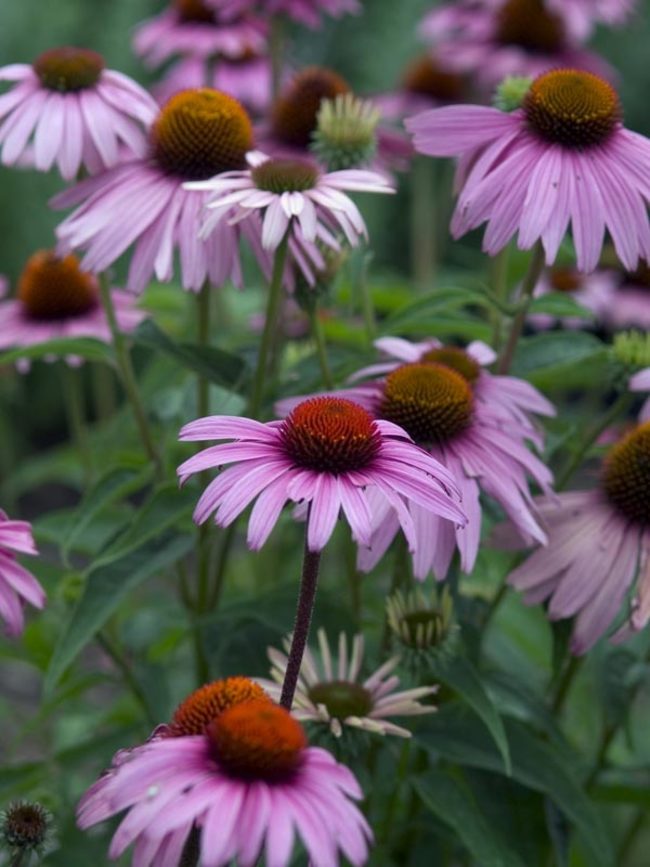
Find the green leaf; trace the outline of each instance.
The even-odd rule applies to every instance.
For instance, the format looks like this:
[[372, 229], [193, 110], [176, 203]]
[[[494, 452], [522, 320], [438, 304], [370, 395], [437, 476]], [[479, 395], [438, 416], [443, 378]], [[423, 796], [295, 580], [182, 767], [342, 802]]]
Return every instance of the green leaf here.
[[136, 343], [156, 351], [163, 352], [183, 366], [217, 384], [235, 390], [245, 390], [248, 371], [245, 361], [238, 356], [214, 347], [204, 347], [186, 343], [177, 343], [161, 330], [149, 319], [141, 324], [134, 336]]
[[30, 346], [13, 349], [0, 354], [0, 365], [11, 364], [21, 360], [36, 360], [49, 357], [62, 358], [68, 356], [77, 356], [86, 360], [112, 364], [114, 359], [112, 347], [108, 344], [93, 338], [78, 337], [80, 338], [61, 338]]
[[125, 531], [112, 540], [106, 549], [100, 552], [95, 562], [95, 567], [107, 564], [132, 552], [166, 529], [176, 526], [185, 519], [189, 520], [197, 499], [197, 493], [190, 489], [179, 489], [176, 484], [170, 483], [158, 488], [147, 502], [140, 506], [134, 518]]
[[[591, 867], [615, 867], [611, 842], [598, 814], [582, 789], [573, 762], [572, 752], [568, 745], [564, 748], [542, 740], [518, 722], [507, 719], [504, 723], [512, 759], [512, 779], [551, 798], [581, 833], [589, 850]], [[476, 720], [462, 713], [462, 709], [449, 707], [424, 722], [418, 730], [417, 738], [433, 754], [462, 765], [502, 773], [503, 767], [501, 756]]]
[[386, 334], [398, 333], [411, 323], [428, 323], [429, 330], [433, 330], [433, 323], [437, 317], [470, 306], [478, 306], [482, 308], [489, 308], [490, 304], [486, 296], [481, 290], [455, 287], [439, 289], [421, 297], [387, 317], [382, 324], [382, 332]]
[[513, 363], [512, 375], [526, 378], [542, 388], [555, 385], [570, 387], [593, 382], [607, 364], [608, 352], [603, 343], [592, 334], [579, 331], [566, 331], [562, 330], [544, 333], [525, 338], [519, 342]]
[[76, 518], [62, 543], [62, 554], [66, 561], [70, 551], [97, 515], [107, 506], [137, 490], [145, 484], [150, 476], [150, 469], [136, 469], [123, 467], [110, 470], [87, 493], [76, 512]]
[[511, 761], [508, 743], [502, 720], [492, 700], [484, 687], [479, 673], [468, 658], [461, 656], [457, 656], [436, 667], [434, 672], [436, 677], [457, 693], [464, 702], [469, 705], [480, 718], [488, 729], [502, 756], [505, 773], [510, 776], [511, 770]]
[[591, 320], [595, 318], [593, 312], [579, 304], [571, 295], [563, 292], [552, 292], [533, 299], [530, 308], [530, 313], [536, 314], [540, 313], [549, 315], [558, 319], [567, 317]]
[[426, 775], [413, 779], [413, 785], [426, 807], [455, 832], [461, 842], [481, 867], [526, 867], [519, 856], [490, 824], [476, 803], [471, 790], [467, 785], [445, 773], [431, 769]]
[[160, 571], [167, 569], [190, 550], [194, 543], [194, 537], [167, 532], [155, 538], [118, 560], [92, 568], [88, 575], [85, 588], [55, 649], [46, 675], [44, 687], [46, 694], [50, 693], [64, 672], [86, 645], [104, 625], [127, 596], [137, 587]]

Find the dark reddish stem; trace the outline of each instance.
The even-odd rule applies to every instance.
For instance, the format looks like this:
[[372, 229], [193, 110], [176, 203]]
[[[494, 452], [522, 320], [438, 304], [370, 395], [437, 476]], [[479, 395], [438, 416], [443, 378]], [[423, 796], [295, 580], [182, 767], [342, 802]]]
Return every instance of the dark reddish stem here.
[[280, 703], [286, 710], [291, 710], [298, 680], [303, 657], [309, 634], [317, 587], [321, 552], [311, 552], [305, 540], [302, 574], [292, 639], [282, 691]]

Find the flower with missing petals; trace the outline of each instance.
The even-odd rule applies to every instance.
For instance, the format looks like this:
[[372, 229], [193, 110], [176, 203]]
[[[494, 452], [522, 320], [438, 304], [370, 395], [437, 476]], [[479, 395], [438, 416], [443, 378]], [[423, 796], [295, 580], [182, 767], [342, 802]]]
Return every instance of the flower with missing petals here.
[[44, 606], [46, 601], [45, 592], [36, 578], [17, 561], [16, 555], [21, 554], [34, 556], [38, 554], [33, 538], [30, 524], [23, 521], [11, 520], [4, 511], [0, 510], [0, 616], [4, 620], [6, 632], [10, 637], [18, 637], [24, 629], [24, 606], [26, 602], [41, 610]]
[[0, 80], [14, 83], [12, 89], [0, 97], [0, 146], [2, 150], [2, 162], [6, 165], [21, 164], [35, 167], [38, 171], [48, 171], [56, 164], [64, 180], [73, 180], [83, 168], [92, 174], [115, 165], [127, 155], [144, 156], [147, 150], [146, 128], [153, 120], [157, 110], [155, 102], [145, 90], [122, 73], [106, 69], [103, 57], [90, 50], [68, 47], [43, 52], [32, 64], [14, 64], [0, 68]]
[[[321, 629], [318, 633], [320, 660], [308, 647], [305, 651], [292, 710], [295, 717], [301, 721], [325, 724], [336, 737], [340, 737], [346, 726], [384, 735], [389, 734], [411, 738], [411, 731], [390, 721], [390, 717], [414, 716], [436, 712], [435, 706], [422, 704], [419, 700], [435, 694], [437, 686], [426, 686], [404, 691], [397, 691], [400, 683], [399, 678], [393, 673], [400, 661], [399, 657], [392, 657], [367, 678], [361, 675], [364, 649], [363, 635], [357, 634], [352, 640], [352, 646], [348, 654], [348, 640], [344, 633], [339, 633], [338, 660], [334, 661], [325, 631]], [[288, 662], [290, 639], [284, 641], [285, 653], [270, 647], [268, 653], [272, 665], [271, 674], [272, 680], [258, 679], [259, 683], [273, 699], [279, 700]]]
[[571, 223], [578, 270], [589, 273], [598, 265], [607, 229], [611, 236], [618, 255], [627, 270], [634, 271], [639, 259], [650, 260], [650, 224], [647, 212], [650, 190], [647, 181], [650, 171], [650, 140], [623, 127], [618, 94], [606, 81], [589, 73], [572, 69], [556, 69], [541, 75], [532, 83], [521, 108], [509, 113], [483, 106], [451, 106], [422, 113], [406, 122], [418, 151], [433, 156], [460, 156], [460, 192], [451, 227], [455, 238], [487, 222], [483, 246], [490, 255], [496, 255], [517, 232], [519, 249], [529, 249], [540, 240], [545, 250], [547, 265], [554, 263], [561, 243]]
[[178, 867], [192, 849], [197, 853], [193, 863], [222, 867], [235, 861], [242, 867], [252, 867], [264, 856], [266, 865], [285, 867], [291, 863], [295, 839], [298, 835], [312, 863], [337, 866], [340, 853], [355, 867], [366, 863], [372, 832], [355, 802], [363, 796], [355, 776], [326, 750], [310, 746], [299, 722], [265, 695], [259, 686], [242, 677], [212, 683], [191, 694], [176, 712], [173, 723], [142, 746], [117, 754], [110, 769], [86, 792], [78, 807], [77, 820], [83, 830], [127, 810], [112, 840], [108, 857], [117, 858], [134, 843], [133, 865], [139, 867]]
[[412, 550], [415, 546], [415, 528], [408, 505], [414, 501], [424, 513], [463, 525], [466, 517], [454, 498], [457, 488], [453, 476], [439, 462], [414, 445], [409, 436], [394, 423], [374, 420], [366, 410], [350, 401], [333, 397], [321, 397], [299, 403], [284, 421], [263, 423], [246, 418], [219, 416], [198, 419], [181, 429], [181, 441], [230, 440], [234, 442], [212, 446], [194, 455], [177, 469], [182, 483], [195, 473], [233, 463], [206, 487], [195, 509], [194, 520], [201, 525], [214, 513], [217, 526], [228, 526], [254, 501], [248, 528], [248, 545], [255, 551], [263, 546], [276, 523], [287, 501], [308, 505], [307, 542], [310, 551], [319, 551], [327, 544], [342, 510], [355, 538], [362, 545], [370, 544], [372, 532], [370, 498], [379, 503], [403, 531]]
[[571, 646], [573, 654], [584, 654], [608, 629], [618, 614], [625, 596], [639, 574], [637, 593], [632, 602], [628, 623], [615, 637], [620, 640], [643, 628], [650, 618], [650, 421], [636, 427], [609, 450], [603, 462], [599, 486], [592, 490], [561, 493], [552, 501], [542, 500], [537, 503], [548, 537], [548, 546], [533, 553], [507, 578], [510, 584], [525, 593], [524, 600], [531, 605], [546, 600], [549, 619], [575, 618]]

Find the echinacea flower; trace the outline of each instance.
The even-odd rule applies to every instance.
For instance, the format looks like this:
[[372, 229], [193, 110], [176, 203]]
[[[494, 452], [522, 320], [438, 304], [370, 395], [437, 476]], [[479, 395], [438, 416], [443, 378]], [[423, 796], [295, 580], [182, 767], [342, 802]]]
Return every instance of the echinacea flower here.
[[38, 171], [49, 171], [55, 162], [64, 180], [73, 180], [82, 168], [92, 174], [115, 165], [126, 155], [143, 156], [148, 145], [144, 128], [150, 124], [157, 111], [156, 104], [149, 94], [131, 79], [119, 72], [106, 69], [103, 58], [92, 50], [64, 47], [44, 52], [31, 64], [13, 64], [0, 68], [0, 81], [14, 82], [13, 88], [0, 97], [0, 145], [2, 149], [2, 162], [6, 165], [21, 164], [35, 167]]
[[[525, 538], [532, 537], [543, 544], [547, 538], [539, 523], [528, 483], [528, 476], [546, 492], [550, 491], [552, 473], [527, 447], [526, 441], [537, 438], [526, 409], [527, 389], [513, 392], [506, 382], [502, 400], [494, 396], [487, 402], [483, 385], [476, 394], [473, 384], [478, 366], [474, 360], [447, 353], [394, 367], [385, 378], [372, 380], [331, 395], [346, 398], [366, 408], [374, 417], [400, 426], [417, 443], [449, 471], [460, 487], [462, 505], [468, 519], [465, 525], [451, 522], [446, 516], [431, 513], [420, 500], [410, 503], [416, 534], [413, 557], [414, 576], [423, 581], [431, 571], [439, 581], [446, 577], [455, 549], [459, 550], [461, 569], [467, 574], [473, 570], [479, 548], [482, 512], [479, 497], [481, 491], [497, 502]], [[372, 513], [372, 536], [369, 546], [359, 539], [358, 569], [367, 573], [380, 561], [398, 532], [399, 526], [395, 513], [370, 489], [367, 494]], [[278, 413], [290, 412], [301, 397], [282, 400], [276, 407]], [[487, 380], [493, 396], [498, 394], [500, 376]]]
[[606, 312], [605, 323], [614, 330], [629, 328], [634, 328], [646, 331], [650, 329], [650, 266], [647, 261], [642, 261], [634, 272], [619, 271], [615, 273], [613, 281], [614, 287], [610, 297], [610, 303]]
[[211, 59], [230, 58], [240, 58], [250, 51], [263, 54], [266, 46], [267, 29], [261, 19], [252, 17], [237, 10], [231, 3], [202, 0], [170, 0], [168, 8], [158, 15], [141, 23], [136, 29], [133, 43], [135, 51], [149, 67], [156, 68], [174, 56], [185, 58], [199, 58], [205, 62]]
[[0, 615], [4, 621], [6, 633], [11, 637], [18, 637], [24, 629], [24, 606], [26, 602], [41, 610], [44, 606], [46, 601], [45, 592], [38, 581], [29, 571], [19, 564], [16, 558], [17, 554], [34, 556], [38, 554], [34, 541], [30, 524], [24, 521], [11, 520], [4, 511], [0, 510]]
[[[425, 686], [405, 691], [398, 691], [400, 680], [393, 672], [401, 660], [396, 656], [392, 657], [367, 678], [361, 675], [364, 650], [363, 636], [358, 634], [353, 637], [349, 653], [346, 633], [339, 633], [338, 660], [334, 662], [326, 633], [321, 628], [318, 632], [320, 660], [308, 647], [305, 651], [292, 709], [293, 716], [302, 721], [324, 724], [336, 737], [340, 737], [345, 726], [383, 735], [389, 734], [411, 738], [411, 731], [390, 721], [390, 717], [413, 716], [433, 713], [437, 709], [433, 706], [420, 704], [420, 699], [433, 695], [437, 690], [437, 686]], [[290, 639], [284, 641], [285, 653], [271, 647], [267, 650], [272, 665], [271, 680], [257, 678], [257, 681], [274, 700], [279, 700], [288, 662]]]
[[[185, 181], [208, 178], [244, 166], [246, 153], [252, 145], [252, 126], [247, 113], [236, 100], [224, 93], [205, 88], [183, 91], [172, 98], [160, 111], [150, 131], [150, 154], [145, 158], [127, 162], [93, 178], [88, 179], [55, 197], [53, 205], [60, 208], [78, 205], [77, 209], [58, 226], [57, 233], [62, 251], [83, 250], [82, 267], [93, 272], [103, 272], [133, 245], [127, 288], [140, 293], [154, 274], [159, 281], [171, 281], [174, 271], [174, 255], [178, 250], [182, 285], [186, 289], [199, 291], [207, 281], [219, 287], [229, 279], [242, 286], [239, 246], [240, 229], [224, 220], [208, 239], [199, 238], [203, 210], [207, 197], [206, 193], [185, 188]], [[240, 228], [262, 262], [265, 256], [259, 246], [257, 227], [254, 222]]]
[[463, 101], [463, 97], [467, 89], [467, 83], [462, 75], [444, 66], [434, 57], [428, 53], [412, 61], [403, 73], [399, 86], [393, 91], [374, 97], [374, 102], [386, 118], [393, 120], [402, 120], [406, 117], [416, 113], [448, 104], [455, 104]]
[[15, 864], [30, 858], [32, 854], [43, 855], [52, 837], [53, 818], [49, 811], [37, 802], [18, 801], [8, 805], [0, 814], [0, 839], [6, 848], [11, 852]]
[[528, 431], [527, 438], [541, 448], [544, 441], [532, 417], [538, 415], [551, 417], [555, 415], [555, 408], [536, 388], [526, 381], [516, 377], [492, 374], [486, 368], [496, 360], [496, 354], [493, 349], [482, 341], [473, 341], [464, 348], [444, 344], [434, 337], [418, 342], [413, 342], [397, 337], [387, 336], [374, 341], [374, 346], [389, 359], [357, 371], [349, 380], [355, 381], [393, 371], [404, 363], [439, 363], [451, 368], [462, 375], [471, 385], [474, 399], [488, 406], [492, 414], [501, 416], [505, 423], [509, 418]]
[[623, 127], [618, 94], [607, 82], [589, 73], [570, 69], [557, 69], [539, 76], [531, 85], [520, 108], [509, 113], [483, 106], [451, 106], [425, 112], [406, 122], [413, 135], [416, 150], [434, 156], [460, 156], [462, 187], [450, 229], [456, 238], [487, 221], [483, 247], [492, 256], [502, 249], [517, 232], [519, 249], [530, 249], [539, 239], [544, 246], [548, 266], [554, 263], [559, 246], [571, 222], [578, 270], [588, 273], [596, 268], [608, 229], [619, 257], [628, 270], [634, 271], [640, 258], [650, 259], [650, 226], [646, 205], [650, 198], [650, 140]]
[[[99, 285], [93, 274], [83, 271], [77, 258], [72, 254], [62, 257], [52, 251], [45, 250], [34, 253], [27, 262], [19, 280], [16, 299], [0, 300], [0, 350], [28, 347], [57, 339], [89, 337], [108, 343], [112, 342], [111, 330], [100, 300]], [[137, 299], [133, 294], [113, 288], [111, 292], [118, 325], [121, 331], [127, 333], [134, 331], [147, 314], [136, 306]], [[74, 356], [67, 356], [68, 363], [77, 364], [79, 360]]]
[[626, 22], [632, 14], [637, 4], [636, 0], [546, 0], [546, 4], [549, 10], [562, 18], [570, 32], [580, 39], [589, 37], [596, 23], [601, 23], [611, 26], [620, 26]]
[[577, 269], [564, 266], [556, 266], [542, 274], [533, 292], [533, 298], [542, 298], [550, 293], [560, 293], [565, 294], [592, 314], [591, 318], [575, 316], [563, 316], [559, 318], [549, 313], [536, 312], [529, 314], [527, 320], [534, 329], [545, 329], [560, 324], [563, 328], [575, 329], [584, 328], [596, 321], [601, 325], [606, 324], [613, 307], [616, 291], [616, 276], [613, 271], [600, 269], [588, 274], [581, 274]]
[[289, 230], [292, 239], [313, 244], [318, 240], [330, 247], [339, 247], [332, 233], [341, 230], [351, 247], [367, 236], [365, 223], [358, 208], [346, 193], [350, 191], [382, 193], [394, 193], [393, 189], [382, 175], [364, 170], [347, 170], [325, 173], [312, 161], [304, 159], [287, 159], [271, 158], [258, 152], [251, 152], [247, 157], [250, 169], [228, 172], [210, 180], [187, 184], [190, 189], [203, 191], [209, 194], [207, 205], [209, 212], [202, 229], [202, 237], [208, 237], [227, 220], [242, 224], [262, 213], [261, 244], [264, 249], [275, 252]]
[[[524, 592], [524, 602], [533, 605], [548, 599], [548, 615], [550, 620], [575, 617], [571, 646], [573, 654], [584, 654], [606, 631], [617, 615], [640, 567], [647, 572], [650, 552], [650, 421], [635, 428], [609, 450], [605, 458], [598, 487], [592, 490], [561, 493], [552, 501], [543, 500], [537, 503], [548, 537], [548, 546], [531, 554], [508, 578], [509, 584]], [[635, 631], [643, 627], [650, 616], [647, 575], [643, 572], [639, 589], [643, 591], [643, 603], [633, 606], [631, 624]]]
[[140, 746], [117, 754], [110, 769], [86, 792], [79, 805], [77, 819], [82, 830], [128, 810], [110, 843], [109, 858], [118, 858], [134, 842], [133, 867], [178, 867], [191, 833], [201, 835], [196, 847], [200, 867], [222, 867], [235, 861], [242, 867], [253, 867], [264, 854], [268, 867], [287, 867], [291, 861], [295, 837], [299, 837], [312, 864], [337, 866], [340, 852], [355, 867], [360, 867], [367, 859], [372, 832], [355, 802], [363, 796], [355, 776], [326, 750], [310, 746], [299, 722], [267, 697], [254, 695], [263, 690], [243, 677], [210, 683], [187, 698], [176, 713], [172, 727]]
[[465, 515], [453, 497], [458, 488], [451, 473], [411, 442], [409, 436], [394, 423], [374, 420], [366, 410], [350, 401], [331, 397], [323, 397], [301, 402], [284, 421], [262, 423], [247, 418], [216, 416], [196, 420], [180, 430], [181, 441], [231, 440], [235, 442], [213, 446], [196, 454], [177, 469], [182, 483], [192, 474], [234, 463], [207, 486], [197, 505], [193, 520], [202, 525], [214, 512], [216, 525], [226, 527], [255, 500], [248, 526], [248, 545], [257, 551], [266, 541], [287, 501], [308, 505], [307, 542], [310, 551], [320, 551], [327, 543], [342, 510], [359, 544], [369, 545], [372, 531], [369, 498], [371, 493], [402, 528], [412, 550], [415, 545], [415, 529], [407, 503], [414, 502], [426, 513], [463, 525]]
[[581, 42], [567, 25], [565, 18], [546, 4], [545, 0], [458, 0], [437, 7], [425, 16], [420, 26], [420, 34], [431, 46], [439, 60], [447, 67], [458, 72], [472, 75], [476, 87], [488, 93], [507, 76], [535, 77], [551, 69], [564, 68], [575, 68], [612, 78], [615, 73], [600, 56], [582, 47]]
[[420, 586], [404, 594], [399, 590], [386, 599], [387, 623], [393, 635], [398, 642], [408, 664], [418, 663], [421, 657], [430, 656], [432, 660], [443, 655], [451, 648], [453, 638], [459, 629], [454, 622], [452, 597], [447, 584], [440, 593], [436, 587], [426, 596]]

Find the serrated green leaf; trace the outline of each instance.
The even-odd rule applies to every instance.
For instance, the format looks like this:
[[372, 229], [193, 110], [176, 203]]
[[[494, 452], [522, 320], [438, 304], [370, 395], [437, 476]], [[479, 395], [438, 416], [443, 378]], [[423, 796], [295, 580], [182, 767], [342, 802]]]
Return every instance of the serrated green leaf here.
[[177, 525], [185, 519], [189, 520], [197, 498], [196, 492], [190, 489], [179, 489], [176, 484], [170, 483], [159, 488], [153, 492], [149, 500], [139, 507], [134, 518], [125, 531], [112, 540], [108, 546], [100, 552], [94, 564], [95, 568], [106, 564], [125, 556], [164, 531]]
[[88, 574], [85, 589], [70, 618], [55, 648], [45, 679], [44, 688], [46, 695], [50, 693], [64, 672], [93, 637], [101, 629], [121, 603], [134, 589], [159, 571], [167, 569], [190, 550], [194, 542], [193, 537], [167, 532], [153, 539], [120, 559], [92, 569]]
[[[504, 724], [510, 749], [512, 762], [512, 779], [551, 798], [582, 834], [590, 855], [592, 867], [614, 867], [614, 855], [611, 842], [596, 811], [581, 787], [577, 773], [573, 768], [569, 746], [565, 749], [542, 740], [520, 723], [505, 719]], [[425, 721], [418, 730], [417, 739], [433, 754], [462, 765], [502, 773], [503, 767], [501, 756], [483, 727], [473, 718], [450, 706]]]
[[238, 356], [215, 347], [206, 347], [185, 343], [177, 343], [160, 329], [152, 320], [145, 320], [134, 334], [135, 343], [151, 349], [163, 352], [186, 368], [205, 377], [210, 381], [233, 390], [246, 390], [248, 368], [245, 361]]
[[435, 676], [457, 693], [464, 702], [468, 704], [481, 719], [488, 729], [501, 754], [505, 771], [508, 776], [511, 772], [511, 761], [508, 743], [502, 720], [492, 700], [484, 687], [479, 673], [468, 658], [461, 656], [457, 656], [444, 662], [435, 668]]
[[68, 557], [76, 542], [96, 516], [107, 506], [137, 490], [147, 482], [151, 474], [149, 468], [141, 469], [127, 468], [113, 468], [101, 478], [86, 494], [76, 512], [76, 519], [64, 539], [61, 546], [64, 559]]
[[467, 849], [481, 867], [525, 867], [524, 863], [516, 852], [509, 847], [507, 843], [489, 823], [474, 799], [471, 789], [460, 781], [444, 773], [431, 769], [423, 776], [413, 779], [413, 785], [426, 807], [443, 822], [454, 830], [463, 846]]
[[112, 365], [114, 359], [112, 347], [107, 343], [91, 338], [79, 337], [77, 338], [61, 338], [30, 346], [16, 348], [0, 354], [0, 365], [12, 364], [20, 360], [35, 360], [52, 357], [57, 358], [63, 358], [69, 356], [76, 356], [89, 361], [104, 362]]

